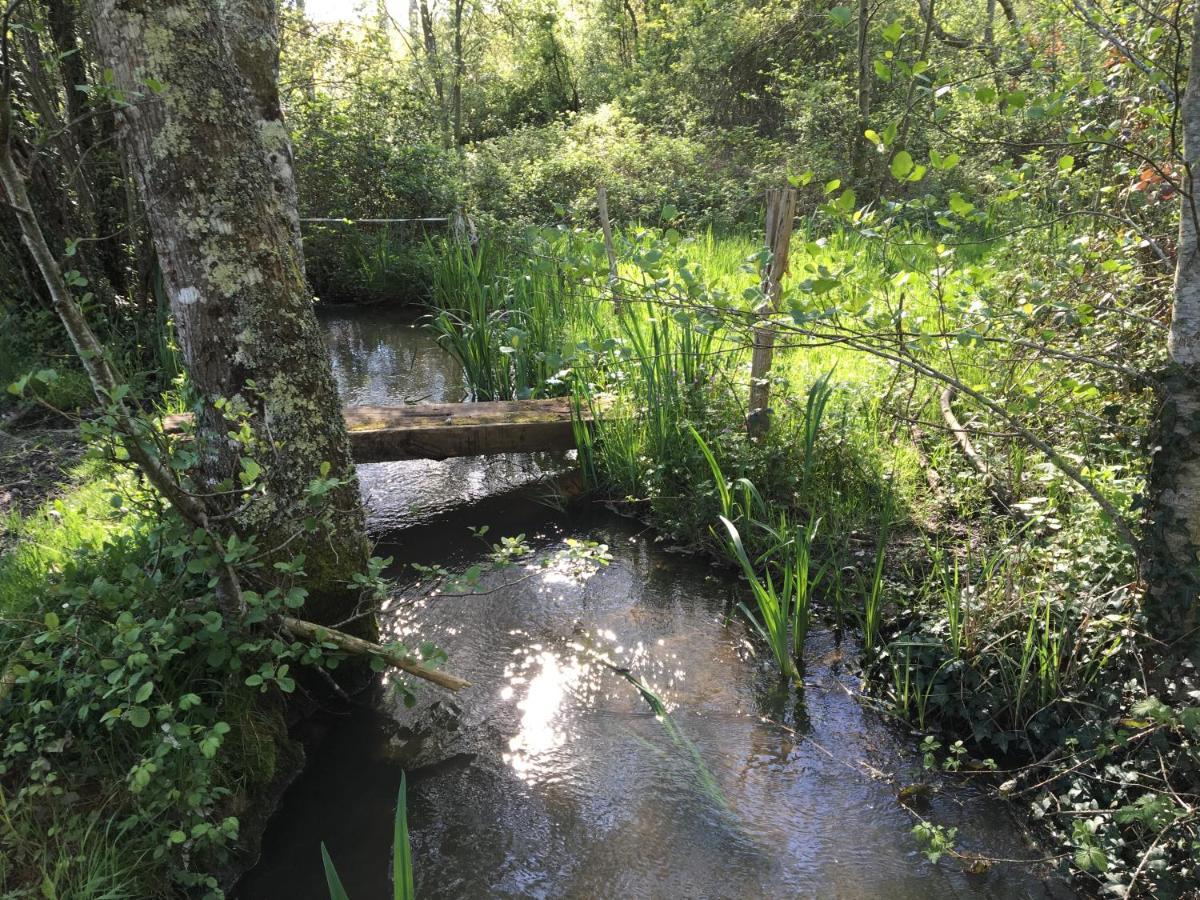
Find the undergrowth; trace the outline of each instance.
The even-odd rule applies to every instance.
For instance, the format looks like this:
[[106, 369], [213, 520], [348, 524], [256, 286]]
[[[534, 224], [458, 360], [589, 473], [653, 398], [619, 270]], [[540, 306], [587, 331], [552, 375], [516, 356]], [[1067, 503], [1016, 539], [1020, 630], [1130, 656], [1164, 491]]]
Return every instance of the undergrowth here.
[[[296, 640], [270, 623], [303, 606], [307, 595], [303, 556], [276, 558], [268, 569], [252, 534], [229, 539], [224, 552], [241, 574], [244, 615], [223, 614], [214, 600], [217, 561], [210, 546], [117, 459], [100, 431], [91, 447], [90, 458], [72, 472], [69, 489], [29, 516], [12, 515], [7, 523], [17, 541], [0, 559], [0, 893], [6, 897], [117, 897], [222, 896], [217, 877], [249, 846], [242, 827], [282, 770], [294, 766], [281, 701], [314, 673], [338, 667], [343, 655], [329, 647]], [[326, 520], [331, 479], [309, 485], [310, 528]], [[378, 598], [380, 561], [355, 580], [365, 599]]]
[[[767, 255], [747, 236], [683, 236], [668, 228], [629, 229], [615, 235], [620, 277], [611, 280], [600, 236], [586, 229], [536, 230], [520, 245], [484, 249], [488, 262], [461, 274], [473, 257], [465, 247], [441, 269], [434, 321], [474, 385], [502, 383], [501, 397], [570, 394], [596, 424], [577, 426], [581, 465], [596, 490], [621, 510], [644, 519], [674, 543], [726, 557], [749, 582], [745, 619], [783, 676], [797, 676], [809, 616], [858, 625], [866, 687], [896, 716], [947, 748], [955, 771], [972, 770], [1033, 812], [1080, 886], [1095, 893], [1179, 896], [1197, 872], [1200, 698], [1188, 672], [1164, 679], [1142, 626], [1134, 557], [1108, 519], [1059, 465], [1010, 431], [1015, 417], [1042, 409], [1048, 434], [1124, 515], [1131, 515], [1146, 472], [1129, 432], [1144, 427], [1151, 407], [1118, 366], [1089, 371], [1077, 361], [1118, 328], [1129, 347], [1152, 339], [1134, 318], [1079, 304], [1069, 296], [1079, 272], [1120, 251], [1101, 242], [1057, 248], [1076, 263], [1042, 270], [1034, 283], [1007, 263], [1026, 248], [1001, 242], [957, 253], [902, 227], [888, 242], [842, 228], [814, 239], [815, 220], [795, 237], [772, 382], [771, 428], [760, 440], [745, 432], [749, 310], [762, 299], [757, 277]], [[956, 446], [939, 411], [944, 384], [920, 380], [886, 354], [869, 353], [847, 333], [897, 334], [911, 358], [997, 400], [966, 417], [988, 470], [976, 471]], [[541, 278], [549, 265], [558, 277], [536, 303], [520, 299], [510, 286]], [[1024, 353], [1019, 348], [1045, 341], [1049, 332], [1068, 341], [1069, 354]], [[1105, 262], [1101, 278], [1130, 287], [1137, 272], [1122, 262]], [[978, 761], [994, 758], [1008, 774], [993, 775]]]

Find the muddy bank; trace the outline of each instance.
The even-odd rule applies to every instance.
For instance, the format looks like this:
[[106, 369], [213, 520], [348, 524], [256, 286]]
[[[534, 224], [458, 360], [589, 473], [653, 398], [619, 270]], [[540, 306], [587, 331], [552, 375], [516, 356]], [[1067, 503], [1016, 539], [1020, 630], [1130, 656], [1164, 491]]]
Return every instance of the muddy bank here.
[[84, 452], [84, 445], [76, 428], [0, 428], [0, 554], [9, 549], [11, 535], [7, 526], [8, 517], [13, 513], [27, 515], [65, 489], [64, 483], [69, 469], [79, 462]]

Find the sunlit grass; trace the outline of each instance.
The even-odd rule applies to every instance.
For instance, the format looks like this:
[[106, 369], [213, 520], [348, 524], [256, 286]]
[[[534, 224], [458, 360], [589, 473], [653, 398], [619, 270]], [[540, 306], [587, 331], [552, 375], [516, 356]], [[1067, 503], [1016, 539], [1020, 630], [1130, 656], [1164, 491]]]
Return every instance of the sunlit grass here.
[[[45, 592], [45, 586], [58, 580], [75, 565], [94, 566], [102, 548], [115, 544], [130, 534], [137, 523], [136, 517], [126, 515], [118, 509], [129, 486], [126, 475], [113, 472], [94, 462], [83, 462], [67, 474], [69, 490], [29, 515], [10, 513], [3, 523], [11, 549], [0, 558], [0, 617], [29, 610]], [[0, 641], [0, 659], [4, 659], [5, 649]], [[0, 622], [0, 636], [5, 633]]]

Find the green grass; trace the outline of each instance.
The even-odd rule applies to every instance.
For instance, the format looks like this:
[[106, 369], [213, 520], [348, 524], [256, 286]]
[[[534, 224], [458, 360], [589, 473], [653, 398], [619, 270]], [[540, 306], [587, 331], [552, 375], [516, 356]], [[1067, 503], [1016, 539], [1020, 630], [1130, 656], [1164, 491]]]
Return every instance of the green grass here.
[[[724, 545], [728, 557], [739, 566], [750, 587], [755, 603], [754, 609], [743, 603], [740, 608], [756, 632], [769, 649], [781, 676], [786, 679], [798, 678], [803, 664], [804, 647], [811, 621], [813, 598], [828, 569], [826, 565], [814, 572], [813, 550], [821, 519], [812, 519], [802, 526], [793, 525], [786, 510], [777, 511], [773, 524], [766, 522], [771, 513], [752, 483], [745, 479], [733, 486], [727, 481], [714, 455], [697, 431], [691, 428], [691, 433], [708, 463], [717, 489], [722, 511], [719, 520], [724, 531]], [[757, 559], [752, 560], [734, 518], [764, 537], [768, 547]], [[813, 393], [823, 392], [824, 385], [818, 383]], [[820, 425], [814, 422], [810, 432], [815, 435]], [[810, 404], [810, 413], [820, 408]], [[815, 453], [815, 443], [806, 449]]]
[[[65, 492], [26, 518], [12, 512], [3, 523], [14, 547], [0, 558], [0, 614], [9, 618], [38, 612], [45, 603], [45, 591], [48, 585], [75, 577], [76, 572], [94, 570], [101, 559], [111, 566], [124, 565], [121, 559], [108, 559], [102, 552], [105, 548], [119, 546], [122, 539], [132, 535], [137, 525], [135, 520], [113, 506], [113, 496], [129, 489], [124, 476], [115, 477], [99, 463], [86, 460], [68, 473]], [[5, 647], [25, 630], [20, 627], [8, 628], [0, 621], [0, 664], [5, 658]]]
[[86, 461], [70, 471], [61, 495], [28, 516], [11, 515], [4, 524], [13, 542], [0, 559], [0, 668], [8, 685], [0, 697], [0, 751], [3, 757], [3, 795], [0, 805], [0, 895], [60, 897], [165, 897], [184, 887], [216, 888], [213, 876], [238, 828], [227, 816], [232, 794], [252, 799], [273, 777], [283, 726], [277, 710], [259, 705], [256, 693], [243, 685], [245, 673], [222, 674], [206, 654], [218, 650], [195, 605], [203, 592], [203, 572], [190, 576], [154, 499], [129, 471], [98, 461]]
[[[839, 626], [853, 617], [861, 628], [865, 667], [899, 713], [921, 724], [987, 717], [977, 740], [1011, 741], [1033, 718], [1051, 718], [1073, 689], [1090, 690], [1119, 643], [1101, 634], [1095, 601], [1074, 602], [1054, 571], [1077, 571], [1095, 555], [1117, 583], [1128, 559], [1115, 549], [1100, 518], [1042, 457], [1005, 433], [1008, 424], [962, 402], [960, 415], [977, 432], [976, 444], [1022, 497], [1072, 516], [1071, 530], [1054, 522], [1038, 536], [992, 534], [989, 493], [945, 435], [937, 402], [942, 387], [837, 339], [800, 341], [785, 328], [779, 335], [772, 376], [772, 427], [763, 441], [750, 440], [744, 426], [750, 344], [745, 314], [756, 301], [762, 253], [755, 235], [702, 233], [689, 238], [648, 228], [617, 235], [622, 309], [614, 312], [604, 252], [596, 235], [578, 231], [538, 232], [523, 247], [490, 254], [487, 268], [458, 275], [449, 260], [439, 294], [444, 340], [461, 345], [469, 376], [493, 396], [567, 394], [599, 421], [577, 430], [582, 468], [594, 489], [680, 544], [722, 555], [746, 576], [746, 620], [784, 675], [796, 675], [809, 618], [826, 608]], [[1104, 393], [1049, 356], [1009, 364], [1007, 347], [982, 340], [984, 334], [1045, 336], [1032, 302], [1013, 307], [1008, 271], [1027, 258], [1028, 248], [996, 244], [955, 251], [932, 245], [918, 232], [897, 230], [889, 243], [838, 229], [819, 239], [802, 228], [794, 236], [783, 306], [819, 333], [827, 322], [874, 334], [904, 332], [906, 352], [999, 399], [1017, 415], [1050, 401], [1037, 394], [1048, 387], [1060, 390], [1058, 439], [1069, 444], [1094, 431]], [[1122, 504], [1131, 504], [1140, 475], [1119, 451], [1089, 467]], [[949, 518], [969, 523], [935, 550], [920, 534]], [[947, 506], [926, 485], [922, 451], [944, 479]], [[1032, 540], [1039, 553], [1010, 565], [997, 560]], [[909, 433], [906, 416], [926, 422], [923, 452]], [[538, 339], [523, 346], [506, 336], [515, 323]], [[511, 288], [522, 281], [547, 285], [527, 298]], [[556, 353], [554, 379], [537, 367], [548, 353]], [[559, 281], [545, 283], [549, 265]], [[607, 413], [596, 398], [610, 396]]]
[[592, 332], [601, 306], [586, 302], [558, 265], [532, 259], [520, 263], [507, 258], [500, 246], [484, 241], [476, 248], [453, 242], [444, 243], [434, 272], [433, 293], [434, 312], [429, 322], [443, 347], [463, 366], [475, 400], [507, 400], [566, 395], [571, 391], [564, 372], [573, 336]]
[[[537, 234], [525, 255], [484, 244], [478, 251], [449, 247], [443, 255], [435, 295], [434, 325], [444, 344], [462, 363], [479, 399], [542, 396], [566, 388], [597, 424], [576, 429], [582, 466], [592, 484], [678, 539], [722, 552], [746, 574], [754, 600], [745, 607], [748, 619], [786, 676], [795, 677], [816, 596], [822, 589], [841, 600], [847, 592], [838, 575], [849, 530], [885, 531], [875, 519], [881, 496], [890, 496], [901, 478], [910, 497], [919, 474], [915, 459], [878, 434], [879, 393], [889, 369], [839, 348], [794, 349], [783, 339], [775, 368], [773, 425], [766, 441], [749, 441], [744, 430], [749, 352], [745, 334], [733, 326], [728, 312], [748, 308], [762, 255], [752, 236], [702, 234], [690, 239], [644, 230], [621, 235], [621, 309], [613, 308], [603, 253], [588, 236], [574, 233]], [[853, 279], [877, 279], [886, 275], [853, 238], [814, 243], [799, 236], [794, 247], [793, 272], [818, 278], [835, 268], [847, 271], [845, 291], [857, 294], [866, 290]], [[734, 514], [726, 485], [760, 485], [754, 503]], [[881, 577], [863, 587], [876, 630], [882, 602]], [[550, 356], [570, 376], [548, 379], [542, 361]], [[901, 473], [888, 481], [871, 477], [870, 468]], [[610, 397], [611, 409], [602, 413], [599, 396]], [[719, 535], [712, 532], [720, 514], [726, 521]], [[843, 263], [851, 256], [862, 259], [852, 268]], [[857, 456], [859, 468], [845, 465]]]
[[[48, 900], [83, 898], [90, 900], [136, 900], [145, 896], [140, 875], [151, 853], [148, 848], [131, 852], [127, 838], [115, 825], [104, 809], [83, 812], [78, 808], [44, 810], [41, 815], [32, 815], [28, 807], [15, 804], [0, 790], [0, 845], [12, 849], [14, 837], [20, 842], [21, 854], [0, 853], [0, 888], [24, 882], [37, 885], [38, 894], [2, 893], [3, 897], [39, 896]], [[27, 871], [19, 872], [14, 868], [19, 862]], [[10, 806], [17, 810], [14, 814], [7, 811]]]

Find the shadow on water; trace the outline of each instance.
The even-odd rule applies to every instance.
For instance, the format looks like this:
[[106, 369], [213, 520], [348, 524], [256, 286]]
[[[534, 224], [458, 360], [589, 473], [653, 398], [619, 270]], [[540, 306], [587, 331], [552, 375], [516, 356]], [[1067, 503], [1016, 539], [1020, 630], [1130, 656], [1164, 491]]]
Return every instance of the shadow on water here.
[[[426, 489], [399, 477], [386, 502], [404, 506], [405, 527], [381, 533], [381, 552], [395, 555], [400, 585], [383, 619], [395, 638], [433, 640], [450, 654], [449, 668], [475, 685], [456, 697], [425, 690], [412, 710], [385, 694], [376, 703], [325, 719], [326, 732], [265, 835], [263, 858], [238, 889], [241, 900], [325, 898], [318, 844], [326, 842], [352, 898], [387, 897], [392, 810], [401, 771], [409, 771], [409, 816], [419, 897], [656, 897], [1032, 898], [1069, 895], [1030, 865], [1000, 863], [976, 877], [950, 861], [930, 865], [909, 835], [914, 819], [896, 800], [896, 787], [923, 778], [912, 740], [899, 736], [856, 698], [857, 684], [842, 659], [858, 652], [818, 627], [809, 637], [804, 685], [782, 689], [730, 610], [739, 587], [723, 570], [665, 552], [637, 525], [596, 510], [559, 510], [543, 502], [545, 472], [564, 461], [549, 459], [524, 472], [514, 488], [490, 481], [486, 461], [462, 461], [484, 484], [478, 499], [425, 505]], [[1006, 810], [960, 785], [934, 793], [927, 816], [959, 831], [959, 848], [989, 856], [1026, 859], [1032, 855]], [[490, 525], [492, 536], [524, 532], [535, 550], [525, 567], [487, 575], [478, 595], [429, 597], [405, 574], [410, 561], [466, 568], [485, 552], [466, 526]], [[567, 537], [609, 545], [611, 564], [581, 572], [557, 562]], [[370, 342], [358, 339], [357, 352], [372, 353]]]

